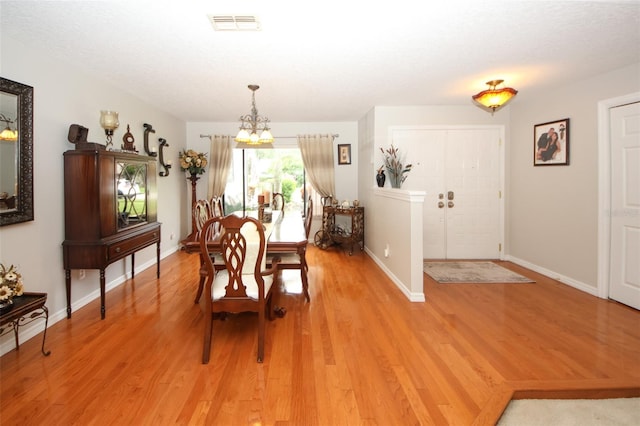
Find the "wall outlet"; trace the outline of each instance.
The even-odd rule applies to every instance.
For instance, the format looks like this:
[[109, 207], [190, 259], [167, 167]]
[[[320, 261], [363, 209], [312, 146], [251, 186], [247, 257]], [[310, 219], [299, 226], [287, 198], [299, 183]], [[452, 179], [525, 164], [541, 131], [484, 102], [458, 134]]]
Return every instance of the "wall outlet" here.
[[82, 269], [78, 271], [78, 278], [81, 280], [86, 278], [86, 270]]
[[170, 233], [170, 238], [169, 236], [170, 240], [172, 240], [174, 239], [174, 233], [172, 233], [174, 232]]
[[389, 244], [387, 243], [385, 248], [384, 251], [384, 257], [387, 258], [389, 257], [390, 253]]

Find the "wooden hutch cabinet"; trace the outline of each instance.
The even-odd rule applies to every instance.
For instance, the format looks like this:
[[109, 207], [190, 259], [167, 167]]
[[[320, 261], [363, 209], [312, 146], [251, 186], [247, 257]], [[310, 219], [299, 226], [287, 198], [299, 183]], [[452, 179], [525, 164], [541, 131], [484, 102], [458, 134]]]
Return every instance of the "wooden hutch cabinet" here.
[[105, 270], [108, 265], [131, 255], [131, 275], [134, 276], [135, 252], [153, 244], [157, 244], [157, 276], [160, 277], [160, 246], [161, 224], [157, 222], [157, 188], [156, 184], [157, 166], [155, 158], [130, 152], [106, 151], [102, 145], [78, 143], [77, 149], [64, 152], [65, 235], [63, 245], [63, 261], [66, 277], [67, 317], [71, 318], [71, 269], [100, 269], [101, 319], [105, 319]]

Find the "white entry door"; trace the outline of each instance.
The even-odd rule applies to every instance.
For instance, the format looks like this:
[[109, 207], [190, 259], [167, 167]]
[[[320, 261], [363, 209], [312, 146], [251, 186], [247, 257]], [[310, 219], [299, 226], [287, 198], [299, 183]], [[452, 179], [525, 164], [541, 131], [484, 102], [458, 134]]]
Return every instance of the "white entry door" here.
[[612, 108], [610, 112], [611, 134], [611, 236], [609, 293], [611, 298], [640, 310], [640, 102], [628, 105]]
[[411, 157], [419, 159], [410, 174], [410, 189], [418, 189], [426, 192], [423, 208], [423, 256], [427, 259], [499, 259], [502, 240], [501, 175], [500, 128], [485, 128], [405, 129], [397, 129], [392, 132], [392, 138], [399, 145], [409, 144], [412, 148]]

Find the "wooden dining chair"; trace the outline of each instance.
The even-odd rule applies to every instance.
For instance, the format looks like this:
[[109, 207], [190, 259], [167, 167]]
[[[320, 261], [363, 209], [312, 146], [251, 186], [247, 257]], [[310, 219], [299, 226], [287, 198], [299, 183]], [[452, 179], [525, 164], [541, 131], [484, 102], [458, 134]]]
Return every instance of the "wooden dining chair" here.
[[[263, 225], [255, 219], [248, 217], [240, 217], [232, 214], [224, 217], [215, 217], [205, 223], [200, 241], [200, 251], [204, 253], [206, 272], [206, 295], [204, 309], [206, 315], [202, 364], [208, 364], [210, 357], [213, 329], [214, 313], [256, 312], [258, 316], [258, 348], [257, 361], [262, 362], [264, 358], [266, 319], [271, 319], [271, 300], [276, 284], [279, 259], [272, 259], [271, 269], [266, 267], [266, 241]], [[225, 267], [221, 270], [214, 265], [211, 255], [220, 253]], [[209, 244], [215, 238], [219, 243], [219, 249], [213, 250]], [[220, 232], [214, 229], [219, 226]]]
[[309, 238], [312, 224], [313, 216], [313, 201], [311, 196], [309, 196], [307, 204], [307, 208], [304, 220], [305, 231], [307, 239], [308, 240]]
[[[295, 253], [280, 253], [268, 254], [267, 263], [271, 262], [271, 257], [277, 256], [280, 261], [278, 265], [279, 270], [294, 270], [299, 269], [300, 271], [303, 290], [308, 303], [310, 300], [310, 296], [308, 290], [308, 279], [307, 275], [308, 269], [308, 265], [306, 262], [306, 247], [305, 245], [303, 254]], [[306, 238], [308, 243], [312, 223], [313, 205], [311, 197], [309, 197], [306, 213], [304, 219], [304, 225]]]
[[272, 210], [278, 210], [282, 212], [284, 211], [285, 206], [285, 202], [284, 197], [282, 193], [273, 193], [273, 198], [271, 204]]
[[225, 215], [224, 213], [224, 209], [223, 198], [221, 197], [215, 196], [210, 199], [209, 203], [211, 207], [212, 218], [213, 217], [221, 217]]
[[205, 222], [211, 218], [211, 206], [208, 200], [205, 199], [201, 200], [197, 200], [193, 208], [192, 214], [194, 219], [196, 235], [196, 240], [198, 240], [200, 236], [200, 233]]
[[[222, 197], [212, 197], [211, 200], [198, 200], [194, 206], [194, 210], [193, 213], [197, 230], [196, 239], [199, 241], [202, 228], [206, 222], [208, 220], [214, 217], [220, 217], [224, 216]], [[206, 272], [204, 265], [203, 253], [200, 251], [200, 266], [201, 264], [199, 283], [194, 303], [198, 304], [204, 288]], [[219, 225], [213, 230], [214, 231], [219, 231]]]

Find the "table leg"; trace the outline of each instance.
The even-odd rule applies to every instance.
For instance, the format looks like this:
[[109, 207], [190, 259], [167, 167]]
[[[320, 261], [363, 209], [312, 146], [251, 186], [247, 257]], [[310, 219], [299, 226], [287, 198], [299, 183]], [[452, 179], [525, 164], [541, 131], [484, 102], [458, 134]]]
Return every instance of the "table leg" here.
[[306, 249], [302, 249], [298, 254], [299, 254], [301, 265], [301, 278], [304, 292], [307, 302], [310, 302], [310, 297], [308, 289], [307, 269], [306, 258]]
[[131, 263], [132, 261], [131, 268], [131, 278], [133, 278], [135, 273], [135, 251], [131, 256]]
[[44, 356], [48, 356], [51, 352], [44, 349], [48, 324], [48, 308], [44, 305], [30, 313], [28, 316], [26, 314], [20, 318], [14, 319], [11, 323], [13, 329], [15, 341], [15, 346], [17, 352], [20, 348], [19, 333], [19, 328], [36, 320], [40, 318], [44, 315], [45, 319], [45, 322], [43, 334], [43, 338], [41, 350]]
[[160, 258], [161, 252], [160, 245], [160, 241], [158, 241], [157, 246], [157, 278], [160, 278]]
[[46, 336], [48, 324], [48, 308], [45, 306], [41, 307], [45, 313], [45, 326], [43, 334], [43, 338], [41, 350], [44, 356], [48, 356], [52, 353], [49, 351], [45, 351], [45, 348], [44, 350]]
[[13, 324], [13, 328], [15, 341], [16, 347], [16, 351], [19, 350], [19, 343], [18, 330], [19, 324], [18, 326], [18, 321], [14, 321]]

